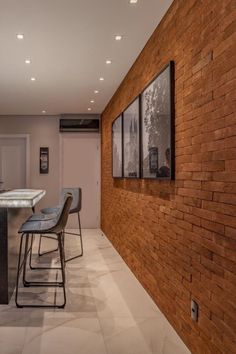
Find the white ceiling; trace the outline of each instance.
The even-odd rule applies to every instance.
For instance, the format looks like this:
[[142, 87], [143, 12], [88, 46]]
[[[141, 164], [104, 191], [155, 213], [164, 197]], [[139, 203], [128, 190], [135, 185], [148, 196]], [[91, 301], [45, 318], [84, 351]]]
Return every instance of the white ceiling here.
[[[0, 115], [39, 115], [44, 110], [51, 115], [65, 113], [101, 113], [118, 87], [172, 2], [172, 0], [138, 0], [137, 5], [131, 5], [128, 0], [0, 0]], [[114, 41], [115, 34], [123, 34], [123, 41]], [[16, 37], [16, 33], [24, 33], [24, 39], [19, 41]], [[26, 58], [30, 58], [33, 62], [28, 66], [24, 62]], [[112, 65], [105, 64], [106, 59], [112, 59]], [[34, 83], [29, 79], [33, 76], [37, 79]], [[100, 76], [104, 77], [104, 82], [99, 81]], [[94, 94], [95, 89], [99, 90], [99, 94]], [[94, 104], [89, 103], [91, 99], [95, 100]], [[88, 112], [88, 106], [93, 109]]]

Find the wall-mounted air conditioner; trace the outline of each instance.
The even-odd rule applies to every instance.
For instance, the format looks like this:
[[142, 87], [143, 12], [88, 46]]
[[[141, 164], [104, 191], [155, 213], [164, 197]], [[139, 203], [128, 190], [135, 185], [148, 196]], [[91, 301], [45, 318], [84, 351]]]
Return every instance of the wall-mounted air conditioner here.
[[66, 118], [67, 115], [62, 115], [63, 118], [60, 119], [60, 124], [59, 128], [60, 132], [99, 132], [99, 115], [82, 115], [77, 114], [79, 115], [70, 115], [70, 117], [73, 116], [73, 118]]

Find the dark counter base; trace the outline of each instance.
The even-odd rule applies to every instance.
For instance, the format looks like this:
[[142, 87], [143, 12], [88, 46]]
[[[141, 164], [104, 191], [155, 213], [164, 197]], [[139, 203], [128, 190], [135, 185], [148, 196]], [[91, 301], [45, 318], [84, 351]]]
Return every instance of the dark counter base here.
[[0, 208], [0, 304], [8, 304], [14, 291], [16, 278], [16, 271], [18, 258], [19, 246], [20, 238], [18, 234], [18, 230], [23, 222], [32, 214], [31, 209], [15, 208], [10, 209], [4, 208]]

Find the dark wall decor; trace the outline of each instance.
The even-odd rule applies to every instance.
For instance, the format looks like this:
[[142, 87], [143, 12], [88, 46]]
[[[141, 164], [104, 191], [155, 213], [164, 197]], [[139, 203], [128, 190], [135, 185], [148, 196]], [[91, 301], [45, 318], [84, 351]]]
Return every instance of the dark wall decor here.
[[138, 178], [161, 179], [174, 179], [175, 168], [174, 161], [174, 64], [172, 60], [155, 78], [143, 91], [112, 124], [112, 177]]
[[40, 174], [47, 174], [49, 171], [49, 148], [47, 147], [40, 147]]
[[140, 110], [139, 97], [137, 97], [126, 109], [123, 114], [123, 151], [124, 177], [129, 178], [140, 178], [140, 120], [139, 118], [140, 114]]
[[122, 142], [123, 134], [122, 136], [123, 126], [123, 122], [122, 115], [121, 115], [113, 122], [112, 127], [112, 176], [115, 178], [122, 178], [123, 176], [123, 157]]
[[173, 115], [174, 111], [173, 106], [173, 79], [174, 63], [170, 62], [147, 87], [141, 94], [141, 102], [142, 144], [141, 152], [142, 158], [141, 163], [142, 167], [141, 178], [148, 178], [169, 179], [174, 178], [174, 119]]

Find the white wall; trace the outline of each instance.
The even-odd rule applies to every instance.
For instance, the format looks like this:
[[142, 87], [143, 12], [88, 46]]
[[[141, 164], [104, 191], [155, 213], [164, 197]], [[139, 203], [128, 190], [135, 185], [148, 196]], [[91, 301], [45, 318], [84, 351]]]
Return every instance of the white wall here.
[[[53, 205], [58, 203], [59, 187], [59, 117], [55, 116], [0, 116], [0, 134], [30, 134], [30, 188], [42, 189], [46, 189], [46, 195], [38, 205], [38, 208]], [[49, 147], [49, 174], [44, 175], [39, 173], [39, 148], [43, 146]]]

